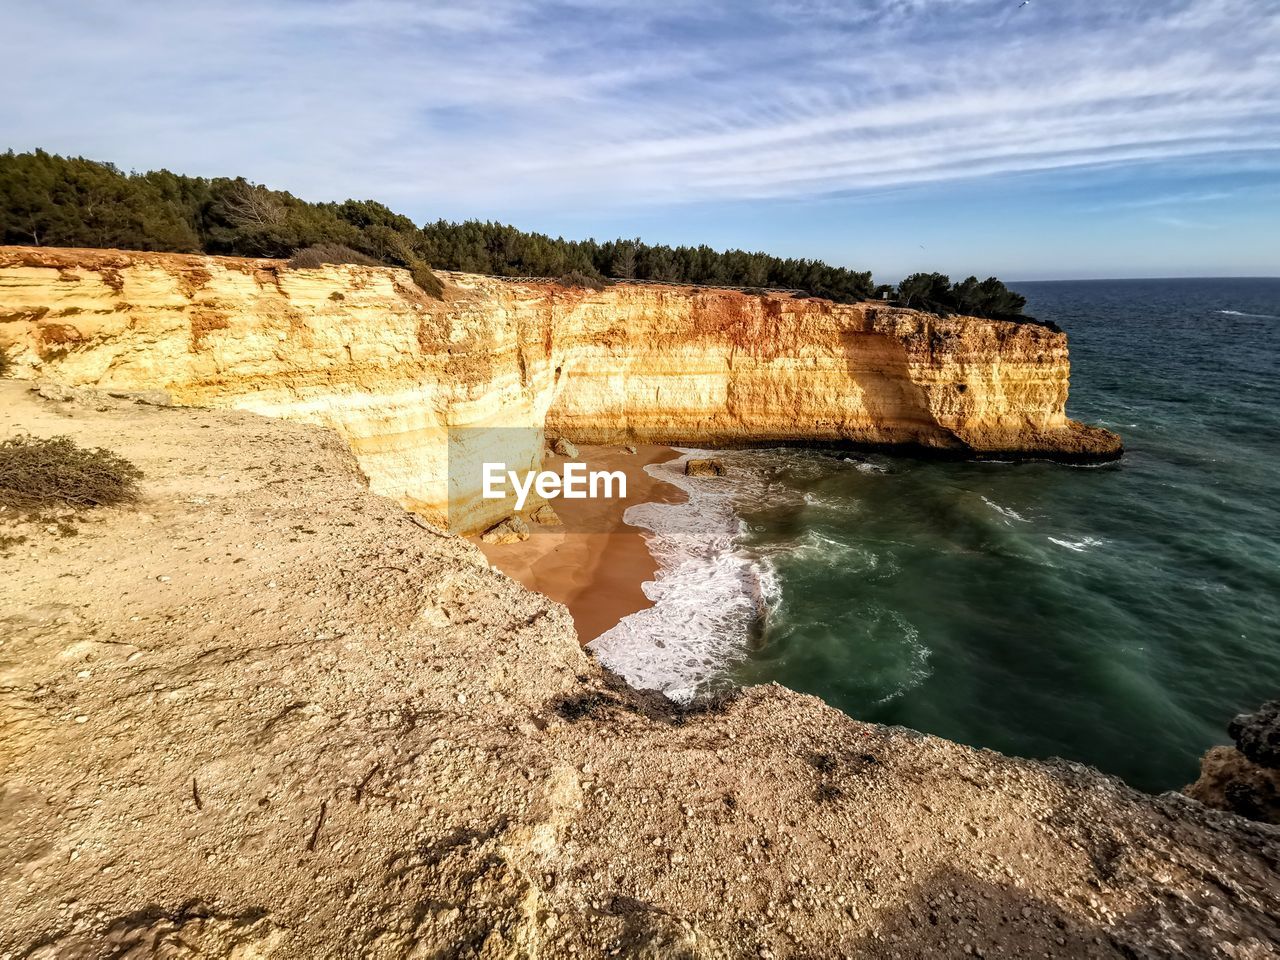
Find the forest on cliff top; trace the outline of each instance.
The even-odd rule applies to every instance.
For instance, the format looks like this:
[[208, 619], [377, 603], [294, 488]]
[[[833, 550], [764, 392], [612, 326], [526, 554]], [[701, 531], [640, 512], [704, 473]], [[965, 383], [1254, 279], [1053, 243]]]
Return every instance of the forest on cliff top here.
[[0, 244], [110, 248], [287, 259], [315, 247], [320, 258], [342, 257], [342, 248], [378, 263], [407, 267], [427, 293], [439, 293], [429, 267], [508, 277], [549, 277], [589, 284], [628, 279], [799, 291], [845, 304], [881, 296], [924, 309], [991, 317], [1020, 317], [1026, 300], [995, 278], [957, 282], [939, 273], [917, 273], [895, 287], [875, 287], [870, 272], [833, 266], [815, 259], [781, 258], [761, 252], [649, 244], [637, 239], [571, 241], [492, 222], [439, 220], [420, 226], [375, 200], [312, 203], [242, 178], [200, 178], [160, 171], [125, 173], [112, 164], [38, 151], [0, 154]]

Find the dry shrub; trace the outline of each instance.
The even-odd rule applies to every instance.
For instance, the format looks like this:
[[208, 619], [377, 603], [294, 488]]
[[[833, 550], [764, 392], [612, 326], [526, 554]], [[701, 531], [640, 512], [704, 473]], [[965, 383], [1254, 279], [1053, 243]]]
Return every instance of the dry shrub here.
[[24, 510], [32, 510], [57, 505], [80, 507], [109, 506], [136, 502], [141, 497], [137, 482], [143, 475], [141, 470], [129, 461], [104, 448], [81, 448], [67, 435], [44, 438], [19, 436], [0, 442], [0, 506]]
[[372, 257], [341, 244], [331, 243], [321, 243], [297, 250], [288, 261], [288, 267], [295, 269], [315, 268], [329, 264], [351, 264], [367, 266], [380, 266], [379, 262]]
[[13, 361], [7, 349], [0, 347], [0, 378], [6, 378], [12, 375], [14, 367]]
[[606, 285], [603, 279], [588, 275], [580, 271], [575, 270], [567, 273], [560, 277], [558, 281], [562, 286], [590, 289], [596, 291], [603, 291]]

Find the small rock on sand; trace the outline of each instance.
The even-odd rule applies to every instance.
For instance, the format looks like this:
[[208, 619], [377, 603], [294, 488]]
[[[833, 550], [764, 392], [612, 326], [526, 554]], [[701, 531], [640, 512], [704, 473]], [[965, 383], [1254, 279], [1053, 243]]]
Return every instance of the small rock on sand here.
[[529, 537], [530, 533], [528, 525], [519, 517], [511, 516], [490, 527], [480, 536], [483, 542], [491, 544], [505, 544], [523, 541]]
[[32, 388], [41, 398], [57, 402], [68, 402], [78, 399], [80, 393], [75, 389], [49, 380], [40, 380]]
[[579, 457], [579, 451], [575, 444], [563, 437], [557, 439], [552, 447], [555, 454], [568, 458], [575, 459]]
[[108, 395], [114, 398], [129, 400], [144, 405], [168, 407], [173, 405], [172, 399], [169, 393], [163, 390], [155, 389], [136, 391], [108, 391]]
[[548, 504], [544, 504], [531, 514], [531, 519], [541, 525], [561, 525], [562, 522], [555, 510]]

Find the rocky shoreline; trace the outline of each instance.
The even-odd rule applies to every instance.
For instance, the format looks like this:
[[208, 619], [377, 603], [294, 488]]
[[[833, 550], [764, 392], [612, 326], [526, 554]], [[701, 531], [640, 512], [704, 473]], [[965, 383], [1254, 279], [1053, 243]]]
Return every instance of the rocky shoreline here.
[[41, 398], [24, 383], [0, 382], [0, 428], [110, 447], [145, 470], [141, 505], [93, 512], [66, 529], [6, 521], [0, 554], [4, 789], [0, 804], [0, 957], [547, 957], [1214, 957], [1269, 958], [1280, 939], [1280, 831], [1172, 794], [1152, 798], [1081, 765], [1021, 760], [851, 719], [811, 698], [771, 685], [689, 713], [623, 687], [581, 650], [566, 610], [494, 571], [471, 543], [412, 520], [396, 502], [370, 493], [344, 441], [323, 428], [236, 411], [168, 408], [86, 391]]

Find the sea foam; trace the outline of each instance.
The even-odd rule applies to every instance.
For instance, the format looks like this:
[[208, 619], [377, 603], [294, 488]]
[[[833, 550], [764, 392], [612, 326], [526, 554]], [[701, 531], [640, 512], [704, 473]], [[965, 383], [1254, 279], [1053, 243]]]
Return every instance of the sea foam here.
[[1249, 318], [1272, 319], [1280, 319], [1280, 316], [1245, 312], [1233, 310], [1221, 309], [1216, 311], [1220, 315], [1236, 316]]
[[1077, 553], [1083, 553], [1094, 547], [1101, 546], [1106, 542], [1104, 539], [1086, 536], [1078, 540], [1061, 539], [1049, 535], [1048, 540], [1057, 545]]
[[679, 703], [732, 685], [727, 673], [747, 655], [752, 637], [758, 634], [779, 597], [775, 571], [767, 558], [754, 556], [738, 546], [743, 526], [734, 509], [735, 494], [742, 493], [731, 479], [687, 477], [683, 473], [684, 462], [702, 451], [684, 451], [681, 459], [645, 467], [652, 476], [674, 484], [688, 495], [686, 503], [644, 503], [627, 508], [625, 522], [649, 530], [649, 547], [659, 567], [656, 579], [642, 586], [654, 606], [630, 615], [588, 645], [601, 661], [637, 688], [658, 690]]

